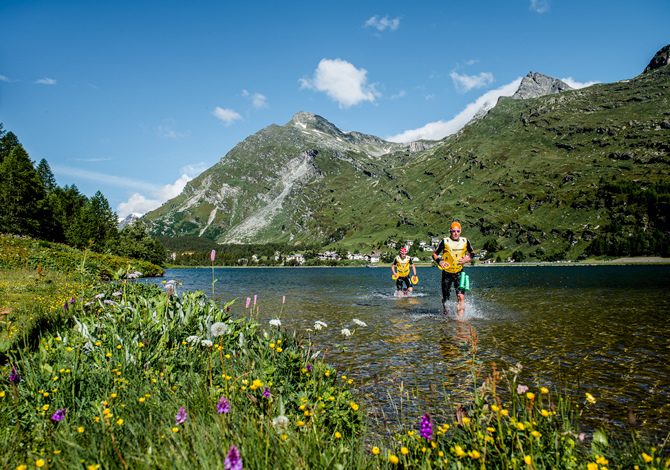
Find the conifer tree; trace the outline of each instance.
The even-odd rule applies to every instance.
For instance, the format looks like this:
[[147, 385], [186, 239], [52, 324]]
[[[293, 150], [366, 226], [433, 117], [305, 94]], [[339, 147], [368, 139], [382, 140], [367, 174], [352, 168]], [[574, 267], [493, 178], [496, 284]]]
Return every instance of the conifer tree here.
[[117, 218], [103, 194], [98, 190], [94, 196], [87, 200], [78, 212], [71, 224], [66, 228], [65, 233], [68, 243], [79, 248], [84, 248], [89, 247], [95, 251], [101, 252], [118, 237], [117, 224]]
[[[42, 183], [27, 153], [21, 145], [17, 143], [0, 164], [0, 232], [39, 236], [40, 222], [43, 216], [43, 201], [45, 197], [45, 191]], [[7, 133], [3, 138], [7, 137], [11, 133]]]

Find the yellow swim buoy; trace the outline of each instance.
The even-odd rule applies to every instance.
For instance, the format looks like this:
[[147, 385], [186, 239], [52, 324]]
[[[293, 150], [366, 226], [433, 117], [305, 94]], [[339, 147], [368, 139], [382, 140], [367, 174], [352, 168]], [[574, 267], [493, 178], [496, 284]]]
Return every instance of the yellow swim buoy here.
[[418, 276], [415, 275], [411, 277], [411, 281], [413, 285], [417, 285], [419, 281]]
[[392, 274], [392, 278], [393, 280], [397, 280], [398, 279], [398, 275], [396, 274]]

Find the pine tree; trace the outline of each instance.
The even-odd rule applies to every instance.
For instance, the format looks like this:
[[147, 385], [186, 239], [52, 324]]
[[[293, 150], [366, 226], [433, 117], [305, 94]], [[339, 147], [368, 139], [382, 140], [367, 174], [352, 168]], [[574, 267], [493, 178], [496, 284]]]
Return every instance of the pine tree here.
[[72, 223], [66, 229], [65, 233], [68, 243], [79, 248], [84, 248], [89, 247], [93, 250], [99, 252], [103, 252], [108, 245], [112, 243], [118, 238], [117, 223], [117, 218], [103, 194], [99, 190], [80, 208]]
[[[40, 236], [40, 220], [44, 217], [43, 208], [43, 201], [45, 197], [45, 191], [41, 181], [27, 153], [20, 144], [16, 144], [0, 164], [0, 232]], [[3, 136], [3, 141], [11, 132]]]
[[45, 159], [41, 159], [36, 169], [37, 173], [40, 178], [47, 193], [49, 193], [54, 190], [57, 186], [55, 178], [48, 163]]
[[20, 143], [16, 135], [10, 131], [5, 133], [4, 130], [1, 130], [0, 135], [0, 162], [1, 164], [14, 148], [20, 145]]

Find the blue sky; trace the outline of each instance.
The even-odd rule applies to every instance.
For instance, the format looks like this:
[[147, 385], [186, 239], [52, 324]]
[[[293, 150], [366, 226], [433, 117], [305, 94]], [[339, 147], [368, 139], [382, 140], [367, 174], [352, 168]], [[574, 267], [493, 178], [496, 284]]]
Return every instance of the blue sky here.
[[513, 91], [520, 78], [531, 70], [565, 80], [577, 87], [632, 78], [640, 73], [657, 50], [670, 42], [667, 24], [670, 11], [669, 0], [609, 0], [389, 1], [289, 2], [267, 1], [59, 1], [1, 0], [0, 7], [0, 117], [5, 129], [15, 132], [35, 162], [44, 157], [51, 165], [59, 184], [75, 184], [87, 196], [100, 189], [120, 216], [133, 212], [145, 212], [179, 193], [187, 181], [215, 163], [240, 141], [270, 124], [286, 124], [298, 110], [320, 114], [344, 131], [354, 130], [394, 140], [442, 137], [460, 126], [476, 106]]

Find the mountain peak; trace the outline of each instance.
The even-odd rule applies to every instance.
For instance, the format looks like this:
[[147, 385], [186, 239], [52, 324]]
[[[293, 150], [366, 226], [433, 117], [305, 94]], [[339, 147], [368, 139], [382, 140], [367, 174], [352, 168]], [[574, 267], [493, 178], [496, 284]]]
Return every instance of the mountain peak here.
[[549, 94], [553, 94], [572, 89], [569, 85], [562, 81], [536, 72], [531, 71], [523, 78], [519, 87], [511, 98], [516, 99], [526, 99], [535, 98]]
[[654, 56], [650, 62], [645, 69], [643, 73], [647, 73], [653, 70], [670, 64], [670, 44], [660, 49]]
[[329, 134], [338, 136], [342, 135], [342, 131], [326, 119], [318, 115], [307, 112], [297, 112], [288, 124], [305, 130], [309, 129], [313, 129], [328, 133]]

